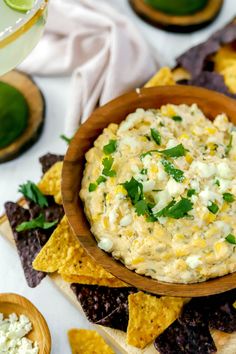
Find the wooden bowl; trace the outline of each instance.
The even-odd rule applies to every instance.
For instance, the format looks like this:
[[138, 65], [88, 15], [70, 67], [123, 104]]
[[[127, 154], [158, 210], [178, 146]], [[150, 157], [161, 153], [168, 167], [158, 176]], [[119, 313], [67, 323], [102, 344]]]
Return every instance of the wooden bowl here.
[[24, 297], [17, 294], [11, 293], [2, 293], [0, 296], [0, 313], [3, 313], [4, 317], [8, 317], [12, 313], [16, 313], [18, 316], [22, 314], [28, 317], [33, 327], [31, 331], [26, 337], [34, 342], [37, 341], [39, 348], [39, 354], [50, 354], [51, 350], [51, 338], [48, 326], [43, 316], [31, 302]]
[[227, 97], [222, 94], [201, 88], [188, 86], [161, 86], [163, 87], [147, 88], [141, 89], [121, 96], [96, 110], [82, 126], [78, 130], [69, 146], [67, 153], [64, 160], [62, 176], [62, 189], [63, 203], [68, 220], [84, 249], [101, 265], [108, 271], [120, 279], [140, 289], [156, 294], [164, 295], [194, 297], [220, 293], [236, 287], [236, 272], [225, 276], [199, 283], [184, 285], [186, 284], [176, 284], [157, 281], [145, 276], [139, 275], [125, 267], [121, 262], [117, 261], [110, 255], [99, 248], [95, 239], [90, 231], [90, 227], [87, 221], [79, 195], [85, 160], [84, 155], [93, 145], [94, 140], [100, 135], [105, 127], [111, 123], [120, 123], [130, 113], [136, 110], [136, 108], [158, 108], [162, 105], [167, 103], [180, 104], [184, 103], [189, 105], [195, 102], [202, 109], [206, 116], [212, 119], [218, 114], [225, 112], [234, 124], [236, 124], [236, 101]]

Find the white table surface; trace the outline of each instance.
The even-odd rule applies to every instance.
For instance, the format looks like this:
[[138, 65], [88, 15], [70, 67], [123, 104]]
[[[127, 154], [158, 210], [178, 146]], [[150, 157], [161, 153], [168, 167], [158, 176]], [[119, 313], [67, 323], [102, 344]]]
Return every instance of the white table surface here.
[[[19, 184], [24, 182], [28, 179], [34, 181], [38, 181], [41, 174], [40, 166], [37, 161], [40, 156], [47, 152], [64, 153], [66, 149], [66, 145], [59, 137], [64, 128], [64, 120], [69, 89], [69, 78], [35, 78], [45, 96], [47, 111], [45, 126], [42, 136], [38, 142], [29, 150], [20, 157], [10, 162], [0, 165], [0, 214], [4, 211], [3, 206], [4, 202], [10, 200], [15, 201], [19, 196], [17, 190]], [[49, 279], [44, 279], [40, 285], [34, 289], [27, 287], [16, 250], [5, 240], [0, 237], [0, 292], [16, 292], [25, 296], [33, 302], [44, 315], [48, 323], [52, 337], [52, 354], [69, 354], [70, 350], [67, 340], [67, 330], [73, 327], [82, 328], [93, 328], [88, 322], [62, 294], [55, 287]], [[225, 5], [220, 15], [216, 21], [207, 28], [189, 35], [167, 33], [150, 26], [135, 16], [129, 6], [127, 0], [105, 0], [119, 10], [129, 16], [130, 18], [138, 27], [152, 47], [155, 55], [161, 65], [166, 64], [173, 65], [175, 57], [191, 46], [200, 42], [207, 38], [211, 33], [225, 24], [236, 15], [236, 0], [225, 0]]]

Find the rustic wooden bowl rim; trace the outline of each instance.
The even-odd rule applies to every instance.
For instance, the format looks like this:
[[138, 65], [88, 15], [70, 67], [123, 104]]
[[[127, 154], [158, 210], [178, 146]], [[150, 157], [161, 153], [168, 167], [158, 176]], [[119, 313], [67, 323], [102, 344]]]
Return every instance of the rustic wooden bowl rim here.
[[210, 295], [227, 291], [236, 287], [236, 272], [220, 277], [203, 282], [191, 284], [183, 284], [167, 283], [155, 280], [146, 276], [140, 275], [126, 268], [121, 262], [117, 261], [110, 255], [99, 248], [96, 241], [90, 231], [90, 227], [85, 216], [82, 203], [78, 195], [80, 188], [80, 184], [82, 177], [84, 161], [84, 154], [92, 146], [95, 139], [110, 122], [120, 123], [128, 114], [138, 108], [155, 108], [159, 107], [163, 104], [170, 103], [179, 104], [184, 103], [188, 104], [195, 103], [203, 110], [207, 117], [214, 118], [217, 114], [225, 112], [232, 121], [236, 124], [236, 101], [222, 94], [202, 88], [190, 86], [165, 86], [139, 89], [119, 97], [94, 111], [87, 121], [81, 125], [69, 146], [63, 163], [62, 180], [62, 191], [63, 203], [66, 215], [71, 226], [83, 247], [91, 257], [108, 271], [118, 278], [138, 288], [152, 293], [161, 295], [193, 297]]
[[[33, 326], [32, 330], [29, 335], [33, 333], [35, 339], [29, 338], [32, 340], [38, 342], [39, 350], [39, 354], [50, 354], [51, 350], [51, 337], [49, 329], [47, 323], [45, 319], [39, 310], [25, 297], [15, 293], [0, 293], [0, 304], [9, 304], [12, 310], [18, 315], [24, 314], [24, 309], [26, 309], [27, 313], [26, 315], [29, 319]], [[23, 312], [21, 314], [18, 309], [21, 308]], [[4, 315], [4, 310], [3, 313]]]

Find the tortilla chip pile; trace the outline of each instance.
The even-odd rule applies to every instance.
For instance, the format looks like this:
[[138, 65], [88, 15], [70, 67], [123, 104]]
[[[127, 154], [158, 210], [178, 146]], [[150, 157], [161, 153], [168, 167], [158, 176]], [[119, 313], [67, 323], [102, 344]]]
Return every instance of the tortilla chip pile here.
[[[8, 202], [5, 206], [7, 215], [12, 228], [15, 241], [27, 282], [32, 287], [36, 287], [48, 273], [58, 272], [65, 281], [72, 283], [71, 288], [81, 305], [88, 320], [93, 323], [127, 332], [127, 343], [141, 349], [145, 348], [148, 344], [154, 341], [155, 348], [162, 354], [195, 354], [212, 353], [217, 350], [209, 329], [216, 329], [228, 333], [236, 332], [236, 289], [220, 295], [191, 299], [155, 296], [140, 291], [119, 280], [100, 266], [84, 251], [70, 227], [64, 214], [60, 189], [60, 183], [63, 155], [46, 154], [40, 159], [44, 176], [37, 186], [48, 200], [48, 207], [41, 208], [31, 201], [27, 201], [27, 209], [15, 203]], [[232, 23], [215, 33], [204, 43], [192, 48], [177, 59], [178, 66], [172, 70], [166, 67], [161, 69], [145, 86], [149, 87], [161, 85], [192, 84], [214, 89], [233, 97], [236, 92], [236, 48], [235, 44], [236, 36], [236, 24]], [[96, 332], [81, 330], [71, 330], [68, 334], [73, 353], [114, 353]], [[58, 220], [58, 226], [46, 230], [36, 229], [17, 232], [16, 227], [21, 223], [37, 217], [40, 213], [44, 214], [46, 221]], [[99, 346], [102, 351], [96, 351]]]

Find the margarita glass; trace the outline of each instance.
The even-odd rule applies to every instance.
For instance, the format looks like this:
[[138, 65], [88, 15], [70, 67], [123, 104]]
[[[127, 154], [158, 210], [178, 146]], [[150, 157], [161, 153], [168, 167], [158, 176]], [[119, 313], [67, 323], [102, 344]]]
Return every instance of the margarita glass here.
[[0, 0], [0, 76], [14, 68], [23, 61], [36, 45], [42, 36], [46, 21], [48, 0], [35, 0], [32, 8], [25, 12], [15, 10], [7, 5], [4, 0]]

